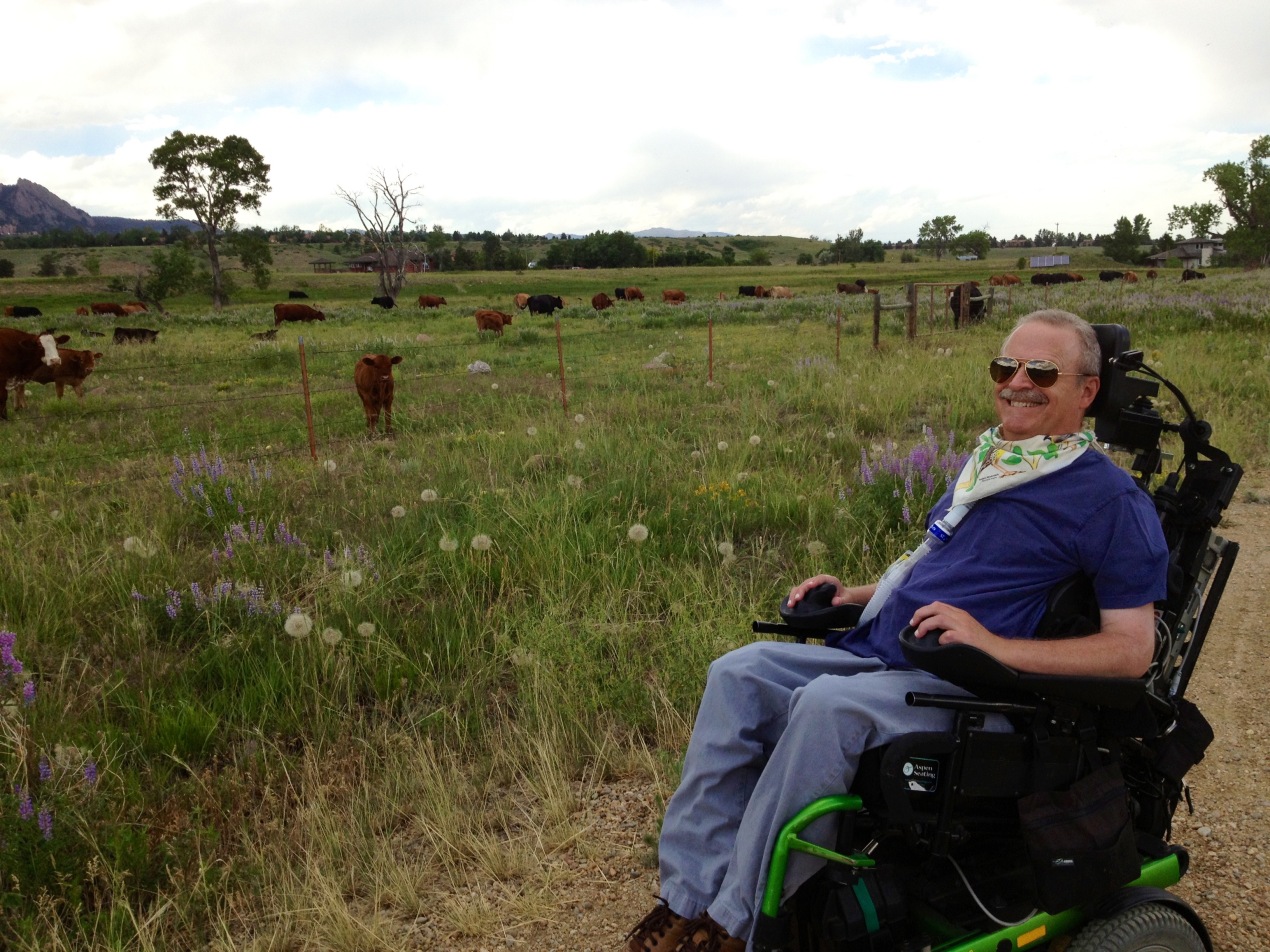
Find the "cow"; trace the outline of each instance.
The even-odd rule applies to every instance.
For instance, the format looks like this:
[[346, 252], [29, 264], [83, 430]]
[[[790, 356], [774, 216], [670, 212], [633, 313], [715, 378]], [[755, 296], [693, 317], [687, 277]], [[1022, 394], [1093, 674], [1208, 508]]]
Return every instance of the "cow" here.
[[862, 294], [866, 292], [866, 282], [862, 279], [858, 279], [852, 283], [838, 282], [836, 286], [838, 293], [851, 294]]
[[1184, 282], [1192, 280], [1200, 280], [1206, 278], [1206, 274], [1199, 271], [1187, 268], [1183, 270], [1181, 280]]
[[795, 296], [790, 288], [783, 286], [777, 286], [769, 289], [769, 296], [773, 298], [782, 299], [791, 299]]
[[42, 312], [38, 307], [21, 305], [4, 306], [4, 315], [7, 317], [19, 318], [36, 317], [42, 317]]
[[1132, 271], [1126, 271], [1123, 277], [1123, 281], [1127, 283], [1137, 283], [1139, 280], [1138, 275]]
[[989, 278], [989, 285], [995, 287], [1004, 287], [1007, 283], [1004, 275], [991, 275]]
[[959, 285], [953, 289], [949, 297], [949, 307], [952, 312], [954, 328], [959, 329], [962, 310], [962, 297], [966, 296], [967, 312], [967, 324], [982, 322], [985, 309], [985, 302], [984, 297], [978, 286], [978, 282], [971, 281]]
[[674, 305], [680, 304], [686, 302], [686, 295], [682, 290], [668, 289], [664, 289], [662, 293], [663, 297], [663, 303]]
[[626, 291], [625, 287], [617, 287], [614, 291], [615, 300], [626, 300]]
[[761, 285], [755, 285], [755, 296], [758, 298], [766, 298], [768, 295], [768, 290]]
[[519, 293], [513, 296], [515, 305], [519, 310], [525, 310], [530, 298], [530, 295], [526, 293]]
[[125, 313], [121, 305], [111, 302], [94, 302], [90, 304], [90, 309], [94, 315], [109, 315], [119, 317], [125, 316]]
[[83, 306], [77, 307], [75, 312], [76, 316], [85, 317], [89, 316], [90, 312], [88, 308]]
[[641, 302], [645, 300], [644, 295], [641, 289], [637, 287], [632, 286], [625, 289], [625, 299], [629, 301], [637, 300]]
[[1086, 279], [1079, 273], [1065, 273], [1066, 280], [1072, 282], [1082, 282]]
[[288, 299], [295, 300], [309, 299], [309, 295], [303, 290], [288, 290]]
[[504, 326], [512, 323], [512, 316], [503, 312], [491, 309], [477, 309], [474, 314], [478, 334], [487, 331], [492, 331], [502, 337]]
[[275, 328], [285, 321], [305, 322], [320, 321], [325, 321], [324, 313], [308, 305], [284, 303], [274, 304]]
[[272, 341], [276, 339], [278, 331], [276, 327], [265, 331], [253, 333], [250, 335], [252, 339], [262, 341]]
[[143, 328], [132, 328], [115, 326], [113, 336], [113, 342], [118, 345], [133, 343], [157, 343], [158, 330]]
[[1158, 276], [1158, 271], [1154, 269], [1150, 269], [1146, 272], [1146, 276], [1149, 280], [1154, 281]]
[[597, 311], [601, 311], [614, 305], [614, 301], [605, 292], [600, 292], [593, 296], [591, 300], [592, 307]]
[[1011, 274], [1004, 274], [1002, 277], [1006, 286], [1021, 285], [1021, 280], [1017, 275]]
[[[744, 285], [738, 287], [738, 296], [745, 297], [755, 297], [756, 286], [752, 285]], [[840, 291], [843, 285], [839, 285]]]
[[[27, 382], [45, 384], [54, 383], [57, 397], [62, 399], [65, 385], [70, 385], [75, 394], [82, 400], [84, 379], [94, 370], [96, 360], [101, 359], [104, 354], [90, 350], [80, 350], [58, 347], [57, 352], [61, 363], [49, 366], [42, 364], [27, 378]], [[24, 382], [19, 382], [15, 388], [15, 409], [24, 409], [27, 405]]]
[[0, 328], [0, 420], [8, 420], [7, 408], [8, 390], [31, 376], [41, 366], [51, 367], [60, 363], [61, 358], [58, 352], [58, 345], [69, 341], [69, 335], [54, 336], [48, 333], [37, 335], [15, 328]]
[[396, 307], [394, 298], [390, 296], [384, 295], [373, 297], [370, 301], [371, 305], [376, 305], [384, 309], [390, 309]]
[[1099, 273], [1099, 281], [1107, 282], [1124, 279], [1124, 272], [1113, 270], [1101, 270]]
[[565, 305], [561, 297], [547, 294], [538, 294], [528, 297], [527, 306], [530, 314], [543, 314], [550, 317], [556, 309], [563, 309]]
[[438, 309], [443, 305], [447, 304], [445, 297], [432, 295], [420, 295], [417, 300], [419, 308], [433, 308]]
[[140, 309], [138, 310], [144, 312], [148, 311], [148, 306], [142, 301], [133, 300], [125, 302], [124, 307], [134, 307]]
[[392, 434], [392, 408], [394, 392], [393, 365], [400, 363], [403, 358], [397, 355], [390, 358], [386, 355], [365, 354], [356, 364], [354, 375], [356, 390], [362, 401], [369, 433], [374, 434], [382, 411], [385, 420], [384, 433]]
[[124, 316], [132, 316], [137, 314], [146, 312], [147, 308], [143, 305], [139, 304], [125, 304], [123, 306]]

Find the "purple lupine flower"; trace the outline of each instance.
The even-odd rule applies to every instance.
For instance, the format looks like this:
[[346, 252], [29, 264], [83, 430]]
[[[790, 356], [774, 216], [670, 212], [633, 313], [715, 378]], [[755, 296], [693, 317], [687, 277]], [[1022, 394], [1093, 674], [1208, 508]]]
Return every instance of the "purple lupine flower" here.
[[224, 550], [223, 557], [227, 560], [232, 560], [235, 554], [231, 543], [227, 542]]
[[249, 477], [252, 483], [255, 484], [259, 482], [259, 476], [254, 459], [249, 459]]
[[190, 460], [190, 465], [193, 473], [198, 476], [202, 476], [204, 475], [198, 456], [192, 453]]
[[902, 509], [902, 520], [905, 525], [911, 524], [912, 518], [909, 506], [905, 504]]
[[19, 787], [15, 787], [15, 793], [19, 798], [19, 817], [24, 821], [29, 821], [34, 815], [34, 807], [30, 796], [25, 790]]
[[24, 683], [22, 692], [25, 705], [30, 706], [34, 704], [36, 693], [36, 689], [34, 681], [29, 680]]
[[168, 601], [165, 607], [166, 612], [171, 619], [175, 620], [180, 612], [181, 606], [181, 597], [179, 593], [171, 588], [167, 590]]
[[137, 602], [148, 600], [147, 596], [141, 593], [134, 587], [131, 593], [131, 598]]
[[50, 841], [53, 837], [53, 819], [51, 810], [47, 809], [42, 809], [39, 813], [37, 821], [43, 837], [46, 841]]
[[227, 503], [232, 504], [234, 503], [232, 491], [232, 487], [228, 482], [224, 488], [224, 493]]
[[206, 493], [202, 483], [200, 482], [193, 485], [192, 492], [194, 497], [200, 500], [204, 500], [206, 497]]
[[237, 513], [241, 516], [245, 514], [244, 507], [240, 501], [237, 505]]
[[200, 610], [206, 605], [206, 600], [197, 581], [190, 582], [190, 589], [194, 599], [196, 609]]
[[173, 474], [170, 479], [170, 485], [175, 494], [183, 501], [188, 499], [184, 492], [181, 477], [177, 474]]
[[47, 783], [52, 777], [52, 767], [50, 762], [46, 756], [42, 755], [39, 760], [38, 765], [38, 774], [41, 782]]
[[83, 770], [83, 775], [85, 784], [90, 787], [95, 787], [98, 780], [98, 769], [95, 761], [90, 760], [85, 763]]
[[211, 505], [208, 505], [205, 510], [207, 515], [209, 519], [215, 519], [215, 513]]
[[211, 554], [211, 558], [214, 565], [219, 563], [221, 556], [219, 549], [214, 545]]
[[324, 563], [328, 571], [334, 571], [336, 567], [336, 563], [333, 554], [329, 548], [325, 550], [323, 555]]
[[184, 464], [179, 455], [175, 454], [173, 456], [173, 464], [176, 476], [183, 476], [185, 472]]

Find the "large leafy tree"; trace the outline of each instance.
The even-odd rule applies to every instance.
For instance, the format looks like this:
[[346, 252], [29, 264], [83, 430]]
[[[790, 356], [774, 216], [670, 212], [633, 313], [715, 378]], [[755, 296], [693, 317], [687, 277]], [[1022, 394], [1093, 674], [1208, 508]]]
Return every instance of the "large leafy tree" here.
[[1228, 251], [1245, 260], [1258, 262], [1262, 267], [1270, 265], [1270, 153], [1270, 135], [1264, 135], [1252, 140], [1247, 160], [1240, 162], [1227, 161], [1210, 167], [1204, 174], [1205, 180], [1210, 181], [1221, 194], [1222, 202], [1234, 225], [1225, 235], [1225, 243]]
[[1137, 215], [1133, 221], [1123, 215], [1116, 222], [1111, 235], [1102, 237], [1102, 248], [1104, 255], [1118, 262], [1130, 264], [1138, 263], [1141, 257], [1140, 246], [1150, 241], [1149, 236], [1144, 239], [1141, 229], [1149, 229], [1150, 222], [1141, 215]]
[[1223, 212], [1222, 207], [1215, 203], [1207, 202], [1181, 206], [1175, 205], [1168, 216], [1168, 227], [1173, 230], [1186, 231], [1194, 238], [1208, 238], [1219, 223]]
[[408, 213], [418, 205], [412, 199], [423, 187], [406, 185], [406, 177], [399, 170], [392, 179], [382, 169], [375, 169], [368, 181], [369, 196], [339, 187], [336, 193], [355, 211], [364, 230], [364, 238], [379, 260], [379, 295], [396, 299], [405, 284], [410, 252], [418, 250], [407, 233], [407, 224], [414, 224]]
[[944, 253], [963, 230], [963, 226], [957, 223], [956, 215], [944, 215], [935, 217], [923, 223], [918, 232], [919, 243], [933, 252], [937, 260], [941, 260]]
[[161, 175], [153, 193], [159, 201], [158, 214], [167, 219], [176, 219], [184, 213], [192, 215], [202, 231], [210, 272], [212, 305], [219, 310], [227, 300], [218, 243], [235, 228], [238, 213], [243, 210], [259, 211], [262, 196], [270, 190], [269, 166], [244, 137], [228, 136], [221, 140], [212, 136], [183, 133], [177, 129], [151, 154], [148, 161]]

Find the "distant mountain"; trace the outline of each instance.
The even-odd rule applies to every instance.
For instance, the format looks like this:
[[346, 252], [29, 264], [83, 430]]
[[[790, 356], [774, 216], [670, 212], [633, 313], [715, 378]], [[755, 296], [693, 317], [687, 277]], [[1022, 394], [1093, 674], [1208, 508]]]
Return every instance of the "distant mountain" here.
[[10, 230], [18, 234], [47, 232], [55, 229], [70, 230], [79, 229], [96, 234], [101, 233], [113, 234], [135, 228], [167, 231], [177, 225], [192, 225], [190, 221], [146, 220], [106, 216], [96, 217], [70, 204], [39, 184], [20, 178], [15, 185], [0, 185], [0, 233]]
[[716, 231], [710, 232], [663, 228], [652, 228], [633, 233], [636, 238], [693, 238], [702, 236], [709, 237], [732, 237], [731, 233], [720, 232]]

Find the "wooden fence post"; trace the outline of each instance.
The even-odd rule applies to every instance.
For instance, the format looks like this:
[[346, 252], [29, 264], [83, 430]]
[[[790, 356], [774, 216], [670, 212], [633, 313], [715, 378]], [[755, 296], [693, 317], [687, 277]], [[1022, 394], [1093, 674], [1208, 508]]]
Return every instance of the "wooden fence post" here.
[[880, 343], [881, 303], [881, 294], [870, 295], [873, 299], [873, 322], [872, 345], [875, 350], [879, 349]]
[[711, 316], [708, 320], [708, 383], [713, 383], [713, 320]]
[[[835, 307], [836, 317], [836, 329], [835, 352], [835, 363], [840, 363], [840, 354], [841, 332], [842, 324], [841, 305]], [[872, 297], [877, 297], [877, 294]]]
[[[909, 306], [907, 316], [907, 336], [909, 340], [913, 340], [917, 335], [917, 288], [915, 283], [911, 282], [906, 284], [907, 297]], [[932, 289], [932, 308], [933, 306], [933, 287]]]
[[302, 385], [310, 450], [313, 462], [317, 462], [316, 444], [307, 367], [306, 354], [302, 335], [299, 339], [299, 353], [302, 378]]
[[568, 411], [567, 394], [567, 389], [565, 375], [565, 366], [563, 358], [563, 353], [561, 331], [561, 324], [559, 316], [556, 316], [555, 322], [560, 380], [560, 387], [563, 409], [566, 416]]

